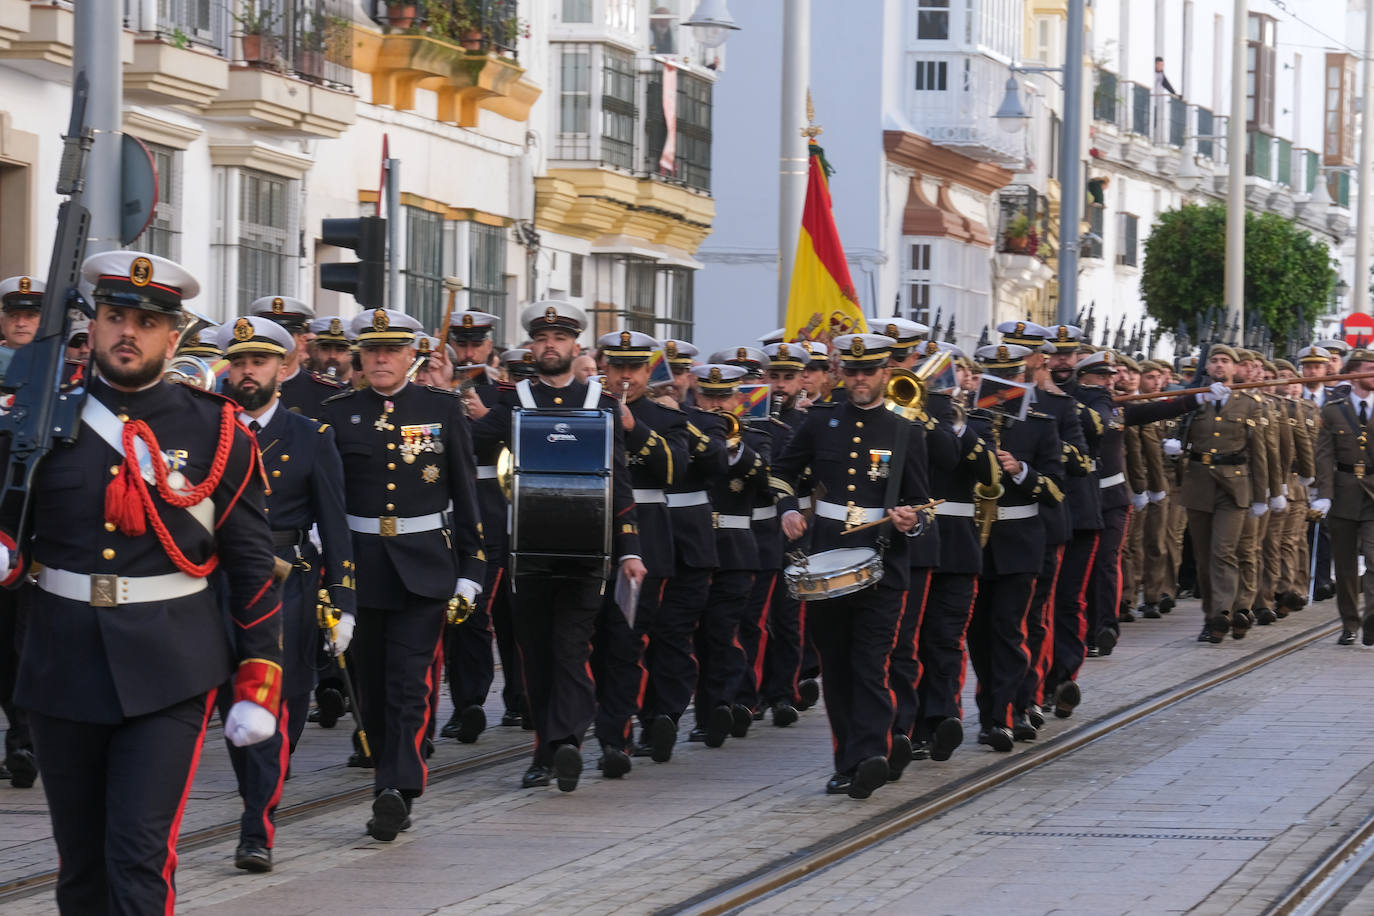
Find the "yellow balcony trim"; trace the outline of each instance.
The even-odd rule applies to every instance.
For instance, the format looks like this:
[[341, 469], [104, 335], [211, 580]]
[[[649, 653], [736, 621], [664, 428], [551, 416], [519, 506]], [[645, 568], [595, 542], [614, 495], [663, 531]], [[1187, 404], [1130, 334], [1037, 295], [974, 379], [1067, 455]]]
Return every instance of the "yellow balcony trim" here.
[[438, 97], [436, 120], [468, 127], [476, 126], [480, 109], [485, 109], [516, 121], [527, 120], [531, 106], [543, 90], [524, 78], [525, 70], [513, 61], [483, 52], [469, 52], [459, 46], [426, 35], [410, 34], [383, 34], [355, 24], [353, 28], [353, 67], [371, 76], [373, 104], [390, 106], [398, 110], [414, 110], [416, 89], [432, 90]]
[[578, 169], [550, 169], [546, 176], [536, 178], [535, 224], [537, 228], [591, 241], [610, 235], [624, 236], [670, 246], [693, 254], [710, 232], [714, 216], [714, 201], [710, 196], [675, 185], [600, 168]]
[[[440, 202], [408, 192], [401, 192], [399, 200], [402, 205], [416, 207], [423, 210], [441, 215], [444, 219], [452, 221], [468, 221], [499, 228], [508, 228], [516, 222], [513, 218], [491, 213], [473, 208], [465, 208], [446, 205]], [[357, 194], [359, 203], [376, 205], [379, 201], [379, 194], [376, 190], [360, 189]]]

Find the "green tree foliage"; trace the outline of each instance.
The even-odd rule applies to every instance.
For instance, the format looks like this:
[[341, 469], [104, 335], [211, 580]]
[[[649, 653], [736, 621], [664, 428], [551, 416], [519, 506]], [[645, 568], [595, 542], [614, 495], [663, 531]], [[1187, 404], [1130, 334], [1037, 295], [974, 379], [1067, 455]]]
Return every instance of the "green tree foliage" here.
[[[1161, 213], [1145, 245], [1145, 259], [1141, 275], [1141, 290], [1148, 312], [1166, 330], [1173, 330], [1181, 319], [1190, 331], [1195, 326], [1195, 316], [1213, 306], [1219, 315], [1224, 309], [1225, 235], [1226, 209], [1221, 203], [1206, 206], [1190, 205]], [[1247, 315], [1257, 308], [1277, 345], [1284, 345], [1289, 335], [1305, 336], [1314, 318], [1325, 309], [1335, 279], [1327, 246], [1290, 221], [1274, 213], [1246, 213], [1245, 304]], [[1300, 308], [1307, 328], [1296, 328]]]

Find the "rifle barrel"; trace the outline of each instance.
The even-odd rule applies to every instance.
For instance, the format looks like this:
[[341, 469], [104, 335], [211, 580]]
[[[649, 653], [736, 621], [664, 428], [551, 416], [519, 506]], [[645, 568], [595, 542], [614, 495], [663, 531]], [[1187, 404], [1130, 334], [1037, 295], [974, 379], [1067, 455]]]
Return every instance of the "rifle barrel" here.
[[[1122, 403], [1198, 394], [1208, 392], [1210, 387], [1196, 387], [1185, 389], [1117, 396], [1114, 402]], [[1227, 386], [1232, 390], [1241, 390], [1279, 386], [1305, 382], [1305, 379], [1297, 377], [1239, 383]], [[1361, 372], [1321, 377], [1323, 384], [1346, 380], [1374, 378], [1374, 372]]]

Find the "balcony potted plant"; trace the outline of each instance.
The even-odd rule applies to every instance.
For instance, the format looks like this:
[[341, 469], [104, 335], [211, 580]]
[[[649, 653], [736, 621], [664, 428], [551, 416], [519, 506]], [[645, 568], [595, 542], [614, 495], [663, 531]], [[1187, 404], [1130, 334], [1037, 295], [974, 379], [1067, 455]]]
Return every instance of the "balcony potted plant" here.
[[386, 7], [388, 25], [393, 29], [402, 30], [410, 28], [415, 22], [417, 18], [417, 3], [413, 0], [387, 0]]
[[278, 38], [272, 31], [278, 17], [274, 10], [260, 5], [258, 0], [245, 0], [238, 13], [233, 13], [233, 18], [241, 32], [241, 41], [244, 61], [257, 66], [270, 66], [275, 64], [278, 54]]
[[1026, 254], [1029, 246], [1031, 232], [1028, 216], [1024, 213], [1017, 213], [1007, 224], [1003, 233], [1003, 244], [1004, 250], [1013, 253]]
[[310, 17], [301, 32], [298, 65], [299, 76], [319, 81], [323, 76], [323, 67], [326, 45], [325, 23], [318, 17]]

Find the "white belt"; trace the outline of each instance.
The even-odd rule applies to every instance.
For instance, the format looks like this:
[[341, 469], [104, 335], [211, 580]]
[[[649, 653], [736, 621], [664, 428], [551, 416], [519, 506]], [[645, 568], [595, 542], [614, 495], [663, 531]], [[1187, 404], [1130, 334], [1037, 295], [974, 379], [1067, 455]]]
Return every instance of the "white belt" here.
[[1099, 482], [1099, 487], [1105, 489], [1125, 482], [1124, 472], [1119, 472], [1111, 477], [1101, 479]]
[[769, 507], [756, 508], [752, 510], [751, 516], [754, 521], [772, 519], [777, 517], [777, 510], [776, 506], [767, 506]]
[[705, 491], [694, 491], [696, 492], [667, 494], [666, 498], [667, 504], [670, 508], [686, 507], [709, 504], [709, 497]]
[[799, 497], [797, 501], [798, 510], [803, 511], [811, 508], [812, 504], [812, 497], [810, 496]]
[[633, 495], [635, 503], [643, 503], [664, 504], [667, 500], [664, 491], [660, 489], [633, 489]]
[[39, 574], [39, 587], [53, 595], [99, 607], [167, 601], [198, 593], [207, 587], [207, 580], [179, 572], [162, 575], [142, 577], [121, 577], [110, 574], [82, 574], [44, 567]]
[[997, 520], [1007, 520], [1033, 518], [1039, 515], [1039, 504], [1030, 504], [1030, 505], [998, 507]]
[[882, 508], [859, 507], [855, 506], [851, 511], [849, 507], [821, 500], [815, 503], [815, 514], [824, 518], [846, 522], [863, 523], [876, 522], [886, 517], [887, 511]]
[[944, 502], [934, 507], [934, 511], [936, 515], [973, 518], [974, 514], [974, 505], [971, 503], [966, 503]]
[[496, 479], [498, 476], [498, 467], [494, 465], [478, 466], [476, 469], [476, 479]]
[[431, 513], [426, 515], [411, 517], [384, 517], [376, 518], [347, 515], [345, 519], [350, 530], [357, 533], [377, 535], [386, 537], [432, 531], [443, 527], [442, 513]]
[[750, 516], [744, 515], [713, 515], [713, 527], [720, 529], [749, 529], [751, 526], [751, 520]]

